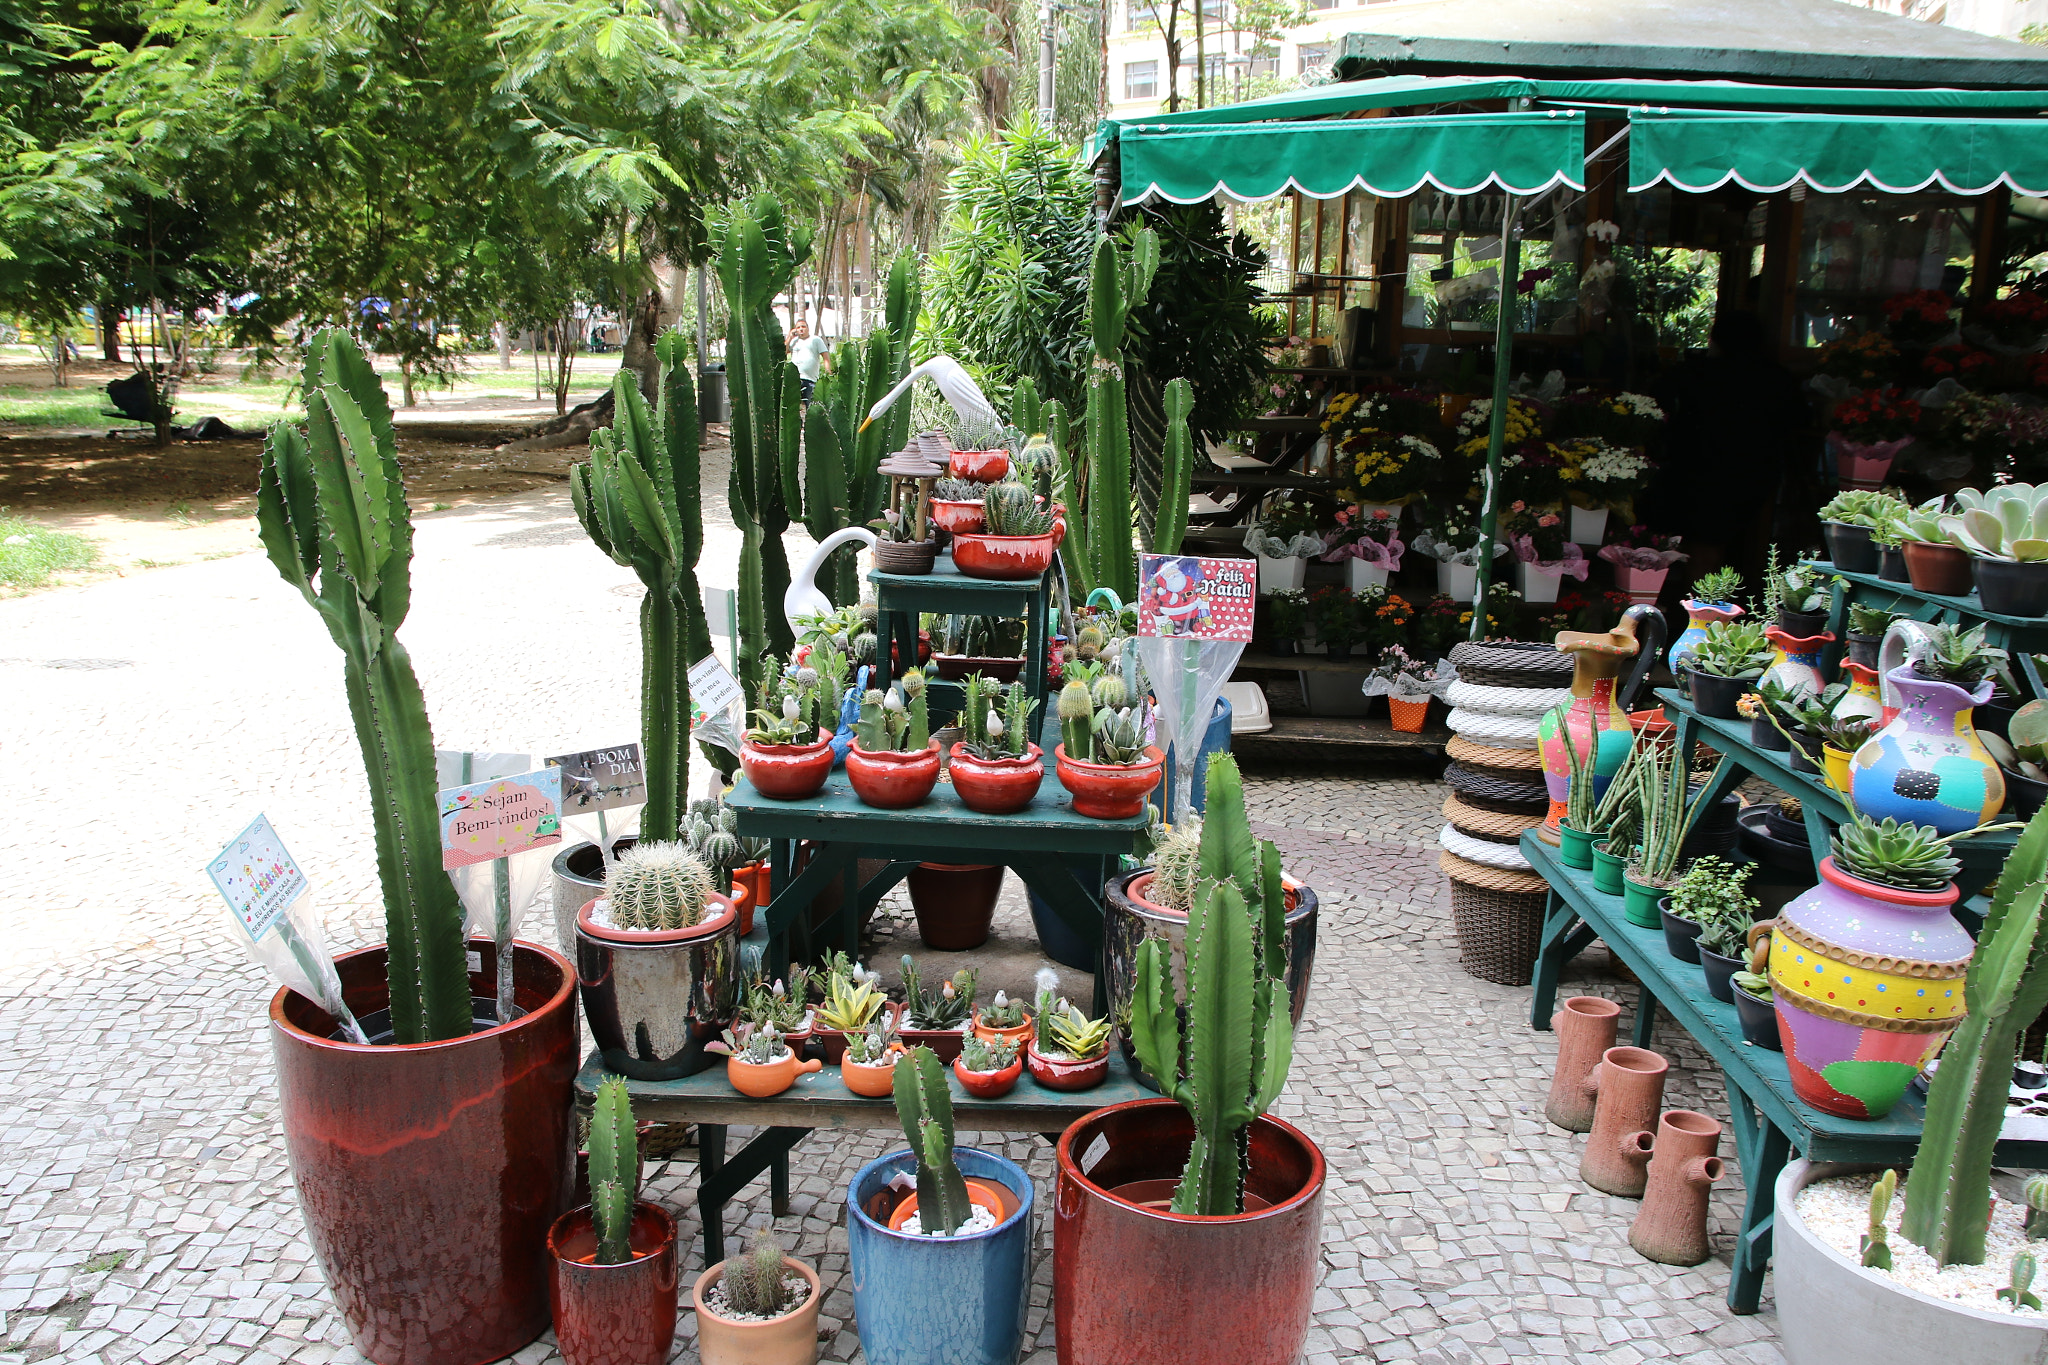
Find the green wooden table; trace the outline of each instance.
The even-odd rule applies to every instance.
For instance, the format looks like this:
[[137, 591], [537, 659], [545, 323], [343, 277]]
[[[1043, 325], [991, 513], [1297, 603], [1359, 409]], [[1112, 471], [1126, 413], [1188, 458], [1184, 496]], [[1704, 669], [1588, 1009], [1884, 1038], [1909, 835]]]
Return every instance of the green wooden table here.
[[[1027, 628], [1022, 678], [1035, 698], [1046, 699], [1050, 586], [1051, 571], [1035, 580], [1012, 581], [971, 578], [958, 572], [949, 554], [938, 557], [931, 574], [904, 575], [870, 571], [869, 580], [874, 585], [877, 617], [878, 660], [890, 657], [883, 649], [893, 644], [896, 658], [906, 669], [917, 657], [919, 613], [979, 615], [1026, 619]], [[959, 703], [956, 685], [942, 685], [943, 710], [957, 711]]]
[[1875, 575], [1842, 571], [1827, 561], [1809, 562], [1809, 566], [1840, 579], [1833, 589], [1828, 626], [1838, 639], [1828, 650], [1830, 663], [1840, 658], [1848, 605], [1852, 603], [1900, 614], [1921, 622], [1984, 626], [1988, 644], [2007, 650], [2017, 670], [2037, 697], [2048, 696], [2033, 656], [2036, 651], [2048, 651], [2048, 618], [2009, 616], [1985, 611], [1976, 592], [1959, 598], [1920, 592], [1907, 583], [1885, 580]]
[[[703, 1225], [705, 1267], [725, 1259], [723, 1217], [725, 1206], [762, 1171], [770, 1173], [772, 1210], [779, 1218], [789, 1212], [788, 1153], [814, 1130], [900, 1130], [893, 1100], [858, 1097], [846, 1089], [835, 1066], [798, 1078], [790, 1090], [769, 1099], [752, 1099], [734, 1090], [721, 1066], [675, 1082], [626, 1080], [636, 1119], [699, 1125], [698, 1204]], [[1111, 1049], [1109, 1076], [1100, 1086], [1079, 1093], [1044, 1089], [1025, 1074], [1011, 1093], [993, 1101], [969, 1096], [948, 1068], [956, 1128], [962, 1132], [1039, 1133], [1054, 1142], [1078, 1118], [1109, 1105], [1155, 1096], [1135, 1081], [1119, 1052]], [[600, 1056], [593, 1050], [576, 1079], [578, 1093], [587, 1103], [606, 1074]], [[761, 1130], [730, 1159], [725, 1152], [729, 1126], [752, 1125]]]
[[[1904, 1165], [1911, 1161], [1920, 1139], [1925, 1101], [1912, 1090], [1884, 1120], [1862, 1121], [1825, 1114], [1794, 1098], [1784, 1054], [1745, 1042], [1734, 1007], [1712, 997], [1700, 967], [1671, 957], [1662, 930], [1631, 925], [1623, 914], [1623, 898], [1597, 891], [1590, 872], [1564, 867], [1555, 850], [1532, 833], [1522, 836], [1520, 849], [1550, 887], [1533, 991], [1531, 1023], [1538, 1030], [1549, 1030], [1563, 966], [1597, 938], [1626, 963], [1641, 984], [1632, 1031], [1636, 1045], [1648, 1047], [1659, 1006], [1694, 1038], [1724, 1072], [1737, 1154], [1746, 1188], [1742, 1223], [1736, 1239], [1727, 1303], [1735, 1314], [1756, 1313], [1771, 1249], [1774, 1183], [1793, 1150], [1811, 1160]], [[2002, 1140], [1995, 1157], [2002, 1164], [2031, 1168], [2048, 1163], [2048, 1142]]]

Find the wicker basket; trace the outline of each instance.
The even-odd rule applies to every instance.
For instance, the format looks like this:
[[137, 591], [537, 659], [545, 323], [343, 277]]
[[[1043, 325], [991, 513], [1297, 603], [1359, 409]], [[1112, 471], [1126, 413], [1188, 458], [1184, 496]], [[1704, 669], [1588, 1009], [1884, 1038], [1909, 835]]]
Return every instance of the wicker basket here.
[[1548, 814], [1549, 790], [1543, 781], [1513, 781], [1468, 768], [1460, 763], [1450, 763], [1446, 768], [1443, 781], [1458, 795], [1484, 808], [1509, 813]]
[[1444, 801], [1443, 814], [1460, 833], [1505, 844], [1517, 844], [1523, 832], [1541, 826], [1545, 816], [1532, 813], [1503, 813], [1469, 804], [1454, 793]]
[[1517, 642], [1461, 643], [1452, 648], [1450, 656], [1461, 681], [1477, 685], [1519, 688], [1556, 688], [1569, 686], [1574, 670], [1573, 659], [1550, 645]]
[[1455, 734], [1446, 743], [1446, 755], [1469, 769], [1491, 770], [1488, 775], [1515, 781], [1540, 780], [1543, 769], [1540, 749], [1513, 749], [1477, 743]]
[[1532, 980], [1543, 927], [1547, 885], [1539, 875], [1485, 867], [1444, 851], [1439, 860], [1451, 883], [1453, 927], [1459, 941], [1461, 966], [1477, 978], [1511, 986], [1525, 986]]

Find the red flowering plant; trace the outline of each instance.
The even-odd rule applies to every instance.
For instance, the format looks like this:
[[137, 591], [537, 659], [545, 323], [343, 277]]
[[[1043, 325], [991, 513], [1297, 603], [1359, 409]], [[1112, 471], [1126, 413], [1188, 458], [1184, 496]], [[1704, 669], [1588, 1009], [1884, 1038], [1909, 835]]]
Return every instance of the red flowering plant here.
[[1962, 343], [1931, 348], [1920, 360], [1920, 373], [1930, 382], [1952, 377], [1965, 387], [1975, 389], [1990, 383], [1997, 362], [1992, 353]]
[[2037, 392], [2048, 393], [2048, 352], [2026, 355], [2021, 361], [2023, 382], [2027, 388]]
[[2026, 347], [2034, 345], [2048, 332], [2048, 296], [2030, 287], [2021, 287], [2006, 296], [1985, 306], [1979, 316], [1981, 322], [1999, 342], [2009, 346]]
[[1374, 566], [1398, 572], [1405, 546], [1400, 537], [1400, 518], [1398, 510], [1375, 508], [1369, 511], [1357, 506], [1342, 508], [1336, 515], [1337, 529], [1324, 537], [1325, 551], [1320, 557], [1327, 562], [1339, 562], [1347, 558], [1359, 558]]
[[1886, 298], [1881, 306], [1889, 321], [1889, 331], [1894, 340], [1907, 345], [1925, 346], [1944, 339], [1954, 328], [1951, 316], [1954, 305], [1950, 296], [1939, 290], [1922, 290]]
[[1499, 532], [1515, 547], [1516, 558], [1548, 564], [1563, 560], [1568, 542], [1568, 529], [1562, 517], [1555, 511], [1532, 507], [1518, 498], [1499, 521]]
[[1417, 647], [1425, 652], [1441, 654], [1464, 637], [1463, 615], [1465, 611], [1464, 605], [1445, 594], [1435, 594], [1414, 613], [1411, 624], [1412, 636]]
[[1910, 436], [1922, 416], [1919, 402], [1902, 396], [1895, 388], [1860, 391], [1836, 406], [1832, 418], [1832, 428], [1846, 440], [1860, 446], [1901, 439]]

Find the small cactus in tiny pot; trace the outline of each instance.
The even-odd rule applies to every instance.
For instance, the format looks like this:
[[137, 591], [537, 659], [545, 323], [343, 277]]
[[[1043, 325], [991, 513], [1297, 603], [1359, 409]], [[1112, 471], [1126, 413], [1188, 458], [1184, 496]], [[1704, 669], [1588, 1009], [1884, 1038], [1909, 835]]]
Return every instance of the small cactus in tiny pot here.
[[718, 1282], [730, 1314], [764, 1319], [780, 1317], [798, 1307], [808, 1296], [808, 1286], [785, 1265], [783, 1248], [771, 1236], [756, 1239], [746, 1254], [726, 1261]]

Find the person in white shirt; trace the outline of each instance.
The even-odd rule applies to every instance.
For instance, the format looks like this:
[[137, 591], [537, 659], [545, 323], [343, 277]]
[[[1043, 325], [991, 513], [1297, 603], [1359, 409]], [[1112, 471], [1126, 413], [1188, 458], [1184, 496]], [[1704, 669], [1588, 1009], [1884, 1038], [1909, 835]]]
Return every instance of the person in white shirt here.
[[821, 373], [830, 373], [829, 344], [821, 337], [813, 337], [806, 320], [799, 318], [794, 323], [787, 357], [798, 367], [802, 400], [807, 403], [812, 397], [816, 382]]

